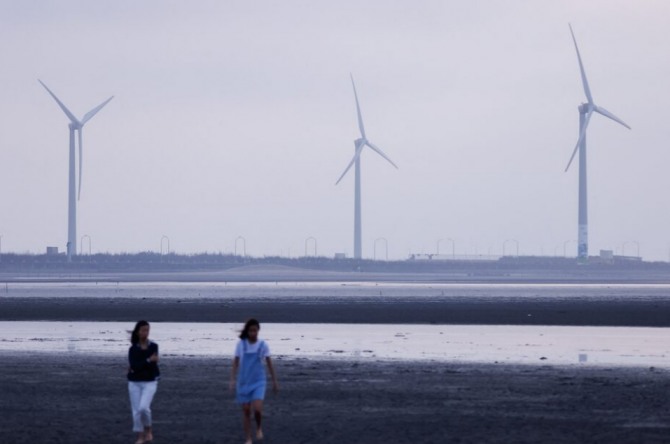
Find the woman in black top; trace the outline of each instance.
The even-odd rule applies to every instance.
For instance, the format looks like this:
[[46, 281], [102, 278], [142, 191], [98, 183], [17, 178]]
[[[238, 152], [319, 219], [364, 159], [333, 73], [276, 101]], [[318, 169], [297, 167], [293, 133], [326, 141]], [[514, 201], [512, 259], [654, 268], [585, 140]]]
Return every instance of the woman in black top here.
[[139, 434], [136, 444], [141, 444], [153, 441], [152, 428], [151, 403], [157, 389], [157, 384], [160, 374], [158, 366], [159, 357], [157, 344], [149, 340], [150, 324], [146, 321], [138, 321], [131, 335], [131, 346], [128, 353], [129, 367], [127, 378], [133, 418], [133, 430]]

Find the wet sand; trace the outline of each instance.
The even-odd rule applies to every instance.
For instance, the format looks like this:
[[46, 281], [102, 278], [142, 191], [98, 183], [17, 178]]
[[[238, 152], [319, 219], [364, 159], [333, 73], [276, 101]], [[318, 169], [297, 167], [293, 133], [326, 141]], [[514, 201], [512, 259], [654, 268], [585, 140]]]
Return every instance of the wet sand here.
[[236, 322], [254, 316], [266, 322], [281, 323], [374, 323], [522, 325], [617, 326], [644, 327], [670, 327], [670, 298], [647, 299], [638, 297], [620, 298], [615, 300], [586, 298], [574, 298], [566, 299], [550, 297], [523, 298], [440, 298], [432, 297], [388, 298], [380, 297], [359, 299], [350, 297], [273, 299], [248, 297], [238, 298], [203, 299], [101, 297], [4, 297], [0, 296], [0, 321], [48, 320], [53, 321], [112, 321], [133, 322], [143, 317], [156, 322]]
[[[327, 361], [277, 360], [281, 388], [279, 397], [268, 396], [265, 431], [267, 444], [286, 443], [534, 443], [660, 443], [670, 440], [670, 372], [642, 367], [625, 369], [578, 367], [478, 365], [332, 360]], [[134, 443], [127, 397], [124, 356], [112, 357], [76, 354], [2, 354], [0, 363], [0, 443]], [[154, 405], [156, 443], [241, 443], [239, 411], [227, 389], [229, 366], [224, 359], [162, 356], [162, 379]]]

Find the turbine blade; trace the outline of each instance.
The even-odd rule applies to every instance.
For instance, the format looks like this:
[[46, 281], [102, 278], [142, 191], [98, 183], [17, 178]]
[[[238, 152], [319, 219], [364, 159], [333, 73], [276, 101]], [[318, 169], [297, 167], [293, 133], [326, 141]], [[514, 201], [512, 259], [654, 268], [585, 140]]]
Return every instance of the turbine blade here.
[[385, 159], [392, 165], [397, 169], [398, 169], [398, 167], [382, 150], [367, 140], [365, 143], [372, 149]]
[[78, 196], [77, 200], [81, 200], [80, 199], [82, 180], [82, 175], [83, 155], [82, 128], [79, 128], [78, 132], [79, 140], [79, 171], [78, 192]]
[[584, 139], [589, 122], [593, 112], [592, 108], [587, 114], [583, 123], [582, 128], [580, 128], [580, 134], [577, 143], [570, 159], [565, 169], [566, 173], [567, 172], [581, 144]]
[[85, 114], [83, 118], [82, 117], [81, 125], [83, 125], [95, 115], [108, 103], [115, 97], [111, 95], [111, 97]]
[[62, 110], [67, 116], [73, 124], [78, 125], [81, 123], [78, 120], [73, 114], [58, 98], [42, 81], [38, 79], [38, 81], [47, 91], [53, 98], [57, 103]]
[[355, 155], [347, 166], [342, 174], [337, 181], [335, 185], [338, 185], [340, 182], [344, 177], [360, 156], [361, 153], [364, 146], [364, 143], [360, 143], [356, 149]]
[[600, 114], [611, 119], [629, 129], [631, 129], [632, 128], [619, 118], [610, 112], [605, 109], [601, 107], [596, 106], [595, 105], [594, 110]]
[[354, 92], [356, 104], [359, 128], [362, 138], [366, 139], [365, 138], [365, 132], [362, 115], [360, 107], [356, 89], [353, 77], [353, 76], [350, 72], [350, 75]]
[[572, 37], [576, 51], [578, 59], [582, 81], [585, 94], [587, 98], [589, 104], [593, 104], [593, 100], [589, 86], [585, 71], [574, 33], [570, 24], [569, 26]]

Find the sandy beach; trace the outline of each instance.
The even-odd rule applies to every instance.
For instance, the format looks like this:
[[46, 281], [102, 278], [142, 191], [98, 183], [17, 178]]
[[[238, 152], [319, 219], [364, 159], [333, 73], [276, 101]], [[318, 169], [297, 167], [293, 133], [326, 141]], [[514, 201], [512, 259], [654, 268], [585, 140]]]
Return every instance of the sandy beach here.
[[[375, 444], [380, 443], [664, 443], [670, 441], [670, 369], [664, 329], [670, 324], [670, 301], [667, 286], [465, 286], [372, 285], [353, 286], [245, 285], [226, 287], [206, 284], [143, 285], [9, 285], [0, 301], [0, 391], [0, 443], [134, 443], [125, 378], [127, 329], [140, 317], [151, 320], [163, 354], [162, 379], [154, 405], [156, 443], [241, 443], [240, 412], [227, 388], [234, 327], [251, 315], [261, 318], [275, 351], [282, 390], [278, 397], [267, 397], [266, 444], [321, 443]], [[588, 363], [578, 364], [577, 356], [588, 352]]]
[[112, 299], [64, 298], [0, 298], [0, 320], [107, 321], [134, 321], [140, 317], [165, 322], [238, 322], [253, 315], [267, 322], [384, 323], [478, 324], [632, 326], [647, 327], [670, 327], [670, 301], [652, 302], [631, 300], [618, 302], [537, 300], [504, 301], [428, 300], [400, 301], [357, 301], [353, 300], [307, 301], [291, 304], [279, 301], [247, 299], [236, 300], [198, 299], [184, 300], [162, 299], [130, 299], [121, 297]]
[[[664, 443], [670, 436], [670, 376], [666, 370], [643, 368], [614, 369], [543, 366], [480, 365], [437, 363], [277, 360], [281, 388], [279, 396], [268, 396], [266, 422], [267, 443], [482, 443]], [[125, 377], [125, 357], [51, 354], [4, 354], [0, 360], [0, 443], [133, 443]], [[239, 412], [226, 385], [230, 363], [222, 358], [164, 357], [162, 364], [163, 377], [154, 404], [156, 443], [241, 443]]]

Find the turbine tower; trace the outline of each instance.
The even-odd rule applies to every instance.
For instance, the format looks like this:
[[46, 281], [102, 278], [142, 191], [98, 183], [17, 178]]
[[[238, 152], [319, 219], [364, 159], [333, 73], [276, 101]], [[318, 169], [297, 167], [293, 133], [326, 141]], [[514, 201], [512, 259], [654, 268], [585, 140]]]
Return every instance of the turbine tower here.
[[[82, 134], [83, 126], [105, 106], [114, 96], [111, 97], [85, 114], [81, 120], [77, 119], [74, 115], [42, 81], [38, 80], [39, 82], [53, 98], [66, 115], [70, 121], [69, 126], [69, 184], [68, 207], [68, 231], [67, 254], [68, 261], [71, 261], [72, 256], [76, 254], [77, 248], [76, 221], [76, 203], [80, 196], [81, 190], [83, 155], [83, 142]], [[76, 192], [75, 177], [75, 132], [78, 132], [79, 162], [79, 172], [78, 189]], [[75, 193], [78, 194], [75, 200]]]
[[589, 123], [593, 113], [596, 112], [624, 126], [629, 129], [632, 129], [627, 124], [610, 112], [594, 103], [579, 50], [577, 44], [571, 25], [569, 25], [577, 56], [584, 90], [587, 99], [587, 103], [583, 103], [578, 107], [579, 115], [579, 135], [578, 140], [571, 157], [565, 170], [567, 172], [570, 167], [575, 156], [579, 150], [579, 174], [578, 219], [578, 249], [577, 253], [579, 261], [584, 261], [588, 259], [588, 224], [587, 191], [586, 148], [586, 134]]
[[337, 186], [354, 164], [355, 166], [355, 181], [354, 236], [354, 259], [362, 259], [362, 232], [361, 209], [361, 178], [360, 155], [365, 146], [370, 148], [386, 160], [397, 169], [397, 165], [379, 148], [373, 144], [367, 139], [353, 76], [350, 73], [356, 104], [358, 123], [361, 137], [354, 141], [355, 147], [355, 153], [353, 158], [337, 181]]

